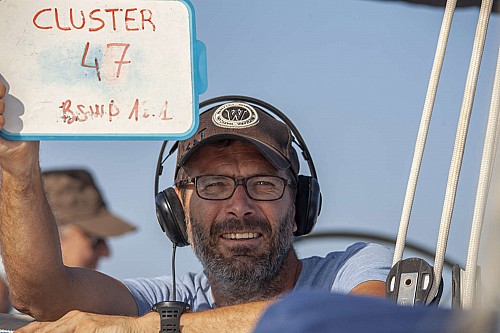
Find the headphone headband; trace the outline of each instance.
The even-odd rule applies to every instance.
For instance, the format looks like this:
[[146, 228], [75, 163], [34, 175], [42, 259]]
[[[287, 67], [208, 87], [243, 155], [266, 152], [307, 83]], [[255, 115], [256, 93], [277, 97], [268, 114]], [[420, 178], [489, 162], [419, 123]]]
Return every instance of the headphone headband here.
[[[244, 102], [261, 107], [260, 111], [265, 113], [270, 116], [276, 116], [291, 130], [293, 142], [301, 149], [303, 159], [306, 161], [311, 177], [318, 179], [315, 167], [308, 148], [299, 131], [289, 118], [282, 112], [271, 104], [255, 98], [241, 95], [227, 95], [212, 98], [200, 103], [199, 108], [200, 110], [208, 107], [212, 107], [216, 104], [223, 104], [236, 101], [240, 102]], [[177, 141], [173, 144], [165, 158], [163, 156], [168, 141], [167, 140], [163, 142], [157, 162], [156, 173], [157, 176], [155, 180], [154, 193], [155, 197], [157, 195], [159, 188], [159, 178], [163, 170], [163, 164], [178, 148], [179, 141]], [[271, 111], [272, 113], [268, 112], [267, 110]]]
[[[213, 98], [200, 103], [200, 110], [207, 107], [214, 108], [215, 106], [233, 102], [242, 102], [255, 107], [268, 116], [281, 121], [286, 127], [291, 136], [289, 144], [293, 143], [301, 149], [303, 158], [307, 163], [311, 176], [298, 175], [297, 194], [295, 200], [295, 219], [297, 227], [296, 236], [308, 234], [313, 228], [320, 213], [322, 200], [316, 170], [307, 146], [298, 130], [288, 117], [275, 107], [265, 102], [255, 98], [237, 95], [227, 95]], [[154, 189], [158, 220], [162, 228], [176, 246], [184, 246], [189, 244], [186, 231], [185, 218], [182, 205], [178, 199], [173, 188], [168, 188], [159, 193], [159, 180], [163, 170], [163, 163], [178, 149], [179, 140], [173, 144], [165, 158], [163, 157], [168, 141], [163, 141], [157, 161]], [[296, 163], [298, 163], [296, 154], [294, 149], [293, 153]], [[242, 129], [241, 133], [249, 133]], [[260, 144], [259, 141], [253, 144]]]

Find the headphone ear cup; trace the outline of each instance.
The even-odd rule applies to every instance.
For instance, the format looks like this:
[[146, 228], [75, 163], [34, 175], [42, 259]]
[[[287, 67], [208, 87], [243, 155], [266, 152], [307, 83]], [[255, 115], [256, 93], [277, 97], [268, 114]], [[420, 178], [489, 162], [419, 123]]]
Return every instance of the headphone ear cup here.
[[158, 221], [162, 229], [175, 246], [181, 247], [189, 245], [184, 211], [181, 203], [173, 187], [170, 187], [158, 193], [155, 200], [156, 206], [156, 212]]
[[320, 213], [322, 200], [319, 184], [316, 178], [308, 176], [298, 175], [297, 193], [295, 207], [296, 208], [295, 215], [297, 230], [294, 235], [299, 236], [305, 235], [311, 232], [316, 223], [318, 217]]

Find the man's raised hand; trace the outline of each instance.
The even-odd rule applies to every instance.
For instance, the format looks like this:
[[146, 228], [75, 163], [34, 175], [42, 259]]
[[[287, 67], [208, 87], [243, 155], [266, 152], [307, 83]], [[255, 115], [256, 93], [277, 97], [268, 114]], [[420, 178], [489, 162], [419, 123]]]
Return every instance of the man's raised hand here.
[[[21, 176], [26, 175], [32, 171], [34, 166], [38, 165], [39, 141], [11, 141], [4, 138], [0, 137], [0, 165], [3, 171], [13, 175], [17, 175]], [[6, 106], [5, 99], [7, 92], [6, 86], [0, 81], [0, 131], [3, 130], [6, 122], [4, 114], [8, 111]]]

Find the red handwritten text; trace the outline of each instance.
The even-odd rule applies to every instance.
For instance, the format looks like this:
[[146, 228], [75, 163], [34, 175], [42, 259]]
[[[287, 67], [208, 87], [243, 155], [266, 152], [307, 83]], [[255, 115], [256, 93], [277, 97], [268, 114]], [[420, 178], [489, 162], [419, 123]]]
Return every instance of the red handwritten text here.
[[[122, 70], [122, 65], [126, 64], [130, 64], [132, 62], [129, 60], [125, 60], [126, 53], [130, 46], [130, 44], [126, 43], [108, 43], [107, 46], [108, 49], [115, 47], [116, 48], [123, 48], [120, 60], [113, 61], [114, 64], [118, 65], [116, 71], [116, 78], [119, 78]], [[91, 64], [87, 64], [86, 60], [89, 50], [90, 42], [87, 42], [85, 48], [83, 56], [81, 62], [81, 66], [89, 68], [95, 68], [98, 80], [101, 81], [101, 76], [99, 62], [97, 58], [94, 58], [94, 61], [91, 61]]]
[[[94, 9], [87, 12], [81, 10], [78, 12], [69, 7], [69, 12], [62, 12], [57, 8], [45, 8], [38, 11], [33, 18], [33, 23], [36, 28], [45, 30], [54, 29], [65, 31], [86, 29], [90, 32], [97, 32], [105, 29], [109, 31], [136, 31], [149, 29], [156, 32], [156, 26], [153, 21], [153, 12], [148, 9], [129, 8], [125, 9], [121, 8]], [[64, 25], [63, 22], [69, 22]]]
[[[69, 99], [62, 103], [60, 108], [62, 111], [62, 118], [64, 123], [71, 124], [75, 122], [86, 122], [93, 119], [103, 119], [111, 122], [116, 118], [120, 116], [121, 112], [120, 108], [116, 105], [114, 100], [112, 100], [106, 104], [97, 104], [91, 105], [75, 104]], [[128, 119], [137, 122], [141, 119], [154, 118], [161, 120], [170, 120], [174, 118], [167, 116], [167, 110], [168, 102], [165, 101], [164, 105], [157, 114], [151, 113], [146, 109], [141, 110], [139, 99], [135, 99], [130, 111], [130, 112], [123, 114]]]

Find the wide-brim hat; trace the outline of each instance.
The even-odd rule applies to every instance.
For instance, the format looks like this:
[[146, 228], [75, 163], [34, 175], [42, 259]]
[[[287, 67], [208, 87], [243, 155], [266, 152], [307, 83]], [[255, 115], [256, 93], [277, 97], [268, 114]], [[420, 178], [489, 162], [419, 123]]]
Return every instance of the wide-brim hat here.
[[102, 196], [91, 175], [88, 171], [81, 169], [67, 169], [63, 170], [58, 170], [46, 171], [42, 173], [44, 188], [57, 223], [60, 226], [71, 224], [77, 225], [91, 235], [104, 238], [121, 235], [136, 229], [136, 227], [110, 212], [107, 208]]

